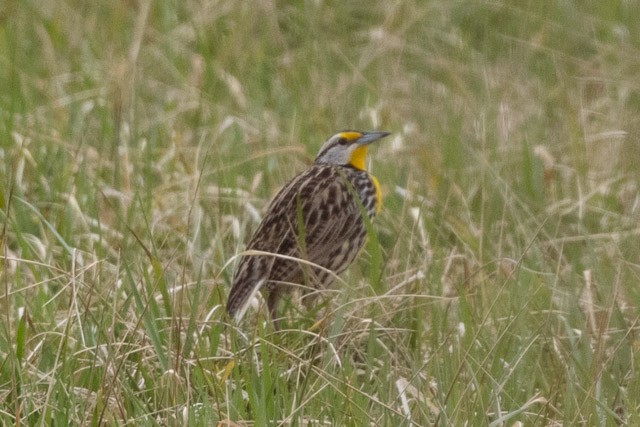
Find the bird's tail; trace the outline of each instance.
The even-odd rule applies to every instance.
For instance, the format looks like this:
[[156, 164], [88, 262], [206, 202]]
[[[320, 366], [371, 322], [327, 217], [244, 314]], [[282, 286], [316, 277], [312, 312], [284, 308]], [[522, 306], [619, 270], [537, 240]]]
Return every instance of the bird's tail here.
[[263, 277], [261, 280], [241, 283], [234, 283], [231, 290], [227, 301], [226, 310], [234, 322], [238, 322], [242, 319], [248, 308], [253, 298], [260, 290], [266, 281]]

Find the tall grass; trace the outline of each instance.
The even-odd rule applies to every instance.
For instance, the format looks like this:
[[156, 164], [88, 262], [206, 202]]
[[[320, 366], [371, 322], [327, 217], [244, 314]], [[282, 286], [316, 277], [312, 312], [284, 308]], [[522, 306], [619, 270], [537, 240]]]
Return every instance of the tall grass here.
[[[640, 134], [640, 5], [633, 2], [304, 2], [234, 1], [134, 2], [55, 0], [43, 2], [9, 1], [0, 15], [0, 177], [1, 258], [0, 423], [10, 425], [442, 425], [637, 425], [640, 421], [638, 336], [640, 295], [640, 151], [637, 144]], [[344, 128], [393, 131], [393, 136], [370, 149], [370, 169], [381, 181], [386, 199], [363, 254], [311, 312], [288, 302], [284, 330], [275, 332], [261, 311], [250, 311], [242, 325], [228, 325], [223, 310], [236, 254], [240, 253], [275, 190], [310, 163], [325, 138]]]

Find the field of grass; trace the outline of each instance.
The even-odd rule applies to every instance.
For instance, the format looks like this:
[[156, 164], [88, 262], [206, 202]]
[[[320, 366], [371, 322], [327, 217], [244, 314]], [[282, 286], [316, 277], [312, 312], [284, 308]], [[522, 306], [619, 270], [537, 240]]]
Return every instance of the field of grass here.
[[[151, 1], [6, 0], [0, 12], [0, 425], [381, 426], [640, 425], [640, 1], [439, 1], [372, 2], [232, 0]], [[382, 183], [385, 203], [361, 257], [326, 294], [322, 309], [308, 311], [288, 302], [283, 331], [274, 331], [262, 312], [250, 311], [239, 326], [228, 325], [223, 309], [235, 260], [277, 189], [311, 162], [324, 139], [341, 129], [386, 130], [394, 134], [370, 149], [370, 169]]]

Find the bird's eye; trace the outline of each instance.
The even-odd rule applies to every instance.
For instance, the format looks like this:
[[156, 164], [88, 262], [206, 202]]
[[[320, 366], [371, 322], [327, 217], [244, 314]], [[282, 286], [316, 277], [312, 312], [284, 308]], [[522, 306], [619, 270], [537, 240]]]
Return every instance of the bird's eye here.
[[349, 141], [345, 138], [341, 138], [338, 140], [338, 144], [341, 145], [346, 145]]

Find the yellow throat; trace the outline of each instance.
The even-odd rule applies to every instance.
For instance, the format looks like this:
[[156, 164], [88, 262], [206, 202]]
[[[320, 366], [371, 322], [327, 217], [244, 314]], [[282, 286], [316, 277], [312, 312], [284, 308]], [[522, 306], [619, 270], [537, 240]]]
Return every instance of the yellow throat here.
[[361, 145], [356, 148], [352, 153], [350, 161], [350, 165], [360, 170], [366, 170], [365, 166], [365, 162], [367, 151], [367, 145]]

